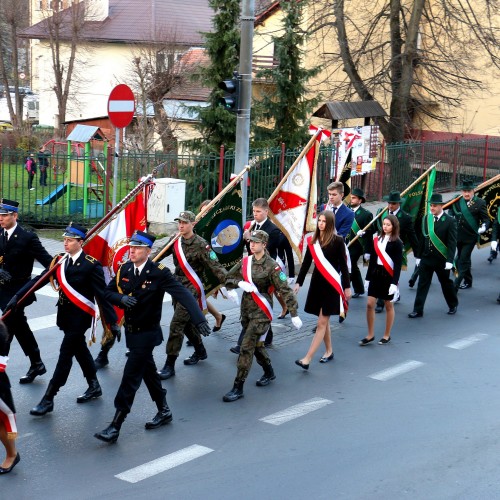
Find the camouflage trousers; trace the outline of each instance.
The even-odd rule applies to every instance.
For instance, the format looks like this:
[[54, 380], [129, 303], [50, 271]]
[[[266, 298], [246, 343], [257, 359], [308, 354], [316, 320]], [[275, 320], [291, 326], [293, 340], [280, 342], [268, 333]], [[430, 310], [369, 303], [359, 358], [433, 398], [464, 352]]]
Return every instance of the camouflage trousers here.
[[166, 354], [169, 356], [173, 356], [178, 357], [183, 343], [184, 335], [190, 340], [196, 350], [204, 346], [200, 335], [193, 326], [189, 315], [186, 309], [179, 302], [174, 302], [174, 314], [170, 324], [170, 328], [168, 340], [166, 346]]
[[258, 364], [264, 368], [271, 365], [271, 361], [264, 346], [264, 341], [259, 338], [270, 328], [270, 321], [267, 319], [253, 319], [244, 315], [241, 320], [242, 325], [245, 331], [240, 350], [237, 366], [237, 370], [236, 381], [245, 382], [251, 367], [254, 354]]

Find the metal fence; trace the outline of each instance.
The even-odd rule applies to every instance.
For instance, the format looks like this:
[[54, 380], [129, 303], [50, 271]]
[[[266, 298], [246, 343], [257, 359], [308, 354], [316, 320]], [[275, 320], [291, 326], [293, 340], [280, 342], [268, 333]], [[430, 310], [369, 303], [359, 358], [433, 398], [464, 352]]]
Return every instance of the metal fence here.
[[[34, 190], [28, 190], [28, 174], [24, 166], [27, 155], [25, 151], [0, 148], [0, 197], [19, 201], [22, 220], [36, 226], [63, 226], [70, 220], [92, 222], [102, 217], [110, 207], [114, 189], [119, 201], [136, 185], [139, 178], [151, 172], [155, 166], [163, 165], [157, 176], [186, 179], [186, 208], [195, 211], [203, 200], [213, 198], [228, 183], [235, 164], [234, 152], [221, 150], [217, 153], [207, 155], [145, 154], [128, 153], [118, 158], [118, 179], [115, 187], [113, 183], [113, 151], [109, 151], [107, 156], [98, 151], [87, 157], [80, 152], [54, 151], [49, 158], [50, 165], [47, 177], [47, 186], [41, 186], [39, 168], [33, 183]], [[352, 176], [352, 187], [362, 187], [369, 201], [379, 200], [392, 189], [403, 190], [431, 165], [438, 161], [436, 188], [440, 191], [454, 191], [465, 177], [479, 183], [500, 173], [500, 138], [486, 138], [482, 140], [465, 140], [381, 145], [376, 171], [360, 176]], [[250, 160], [257, 160], [249, 175], [247, 214], [251, 214], [251, 201], [259, 197], [268, 198], [301, 151], [283, 148], [250, 151]], [[334, 146], [321, 146], [318, 162], [318, 205], [327, 201], [327, 185], [336, 175]]]

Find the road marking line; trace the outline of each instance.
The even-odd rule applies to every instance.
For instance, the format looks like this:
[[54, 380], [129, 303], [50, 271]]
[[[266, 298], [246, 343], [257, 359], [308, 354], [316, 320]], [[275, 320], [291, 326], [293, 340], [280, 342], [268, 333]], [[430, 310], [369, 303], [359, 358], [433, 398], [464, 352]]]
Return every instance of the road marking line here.
[[135, 483], [193, 460], [214, 451], [213, 449], [198, 445], [193, 445], [186, 448], [154, 460], [116, 475], [114, 476], [117, 478], [131, 483]]
[[290, 407], [286, 409], [259, 419], [260, 421], [278, 426], [291, 420], [298, 418], [334, 402], [333, 401], [321, 398], [315, 398]]
[[410, 360], [399, 364], [385, 370], [380, 371], [368, 376], [371, 378], [380, 381], [386, 381], [399, 375], [406, 373], [419, 367], [425, 364], [424, 363], [417, 361]]
[[483, 340], [489, 335], [487, 334], [478, 333], [450, 343], [445, 346], [447, 347], [459, 350], [469, 347], [474, 344]]
[[53, 314], [40, 317], [28, 319], [28, 324], [33, 332], [47, 328], [50, 328], [56, 326], [56, 314]]

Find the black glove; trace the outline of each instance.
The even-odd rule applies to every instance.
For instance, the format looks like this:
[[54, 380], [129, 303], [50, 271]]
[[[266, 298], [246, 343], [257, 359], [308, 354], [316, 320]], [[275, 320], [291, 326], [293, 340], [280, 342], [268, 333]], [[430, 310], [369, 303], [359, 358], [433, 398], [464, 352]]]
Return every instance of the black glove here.
[[11, 274], [8, 272], [2, 269], [0, 271], [0, 284], [5, 284], [9, 282], [12, 278]]
[[117, 324], [112, 324], [110, 327], [111, 332], [113, 336], [117, 341], [118, 342], [120, 342], [121, 338], [121, 329], [119, 325]]
[[17, 304], [19, 297], [16, 295], [14, 295], [7, 304], [3, 312], [4, 314], [8, 311], [11, 310], [15, 310], [17, 306]]
[[209, 336], [211, 332], [211, 330], [209, 326], [207, 321], [204, 321], [195, 326], [195, 327], [199, 334], [205, 337]]
[[130, 309], [134, 307], [137, 303], [137, 298], [131, 296], [125, 295], [121, 298], [121, 302], [124, 307], [128, 309]]

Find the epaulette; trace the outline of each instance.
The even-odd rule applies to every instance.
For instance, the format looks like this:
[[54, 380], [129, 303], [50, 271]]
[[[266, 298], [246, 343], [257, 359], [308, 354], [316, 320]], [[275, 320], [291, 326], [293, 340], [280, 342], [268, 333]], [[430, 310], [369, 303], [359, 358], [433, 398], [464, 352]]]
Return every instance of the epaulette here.
[[97, 259], [96, 259], [90, 255], [85, 254], [85, 259], [92, 263], [92, 264], [96, 264], [94, 263], [98, 262]]
[[165, 269], [165, 265], [161, 263], [158, 264], [158, 269], [162, 270]]
[[60, 256], [58, 257], [61, 257], [65, 255], [65, 252], [62, 252], [56, 255]]

